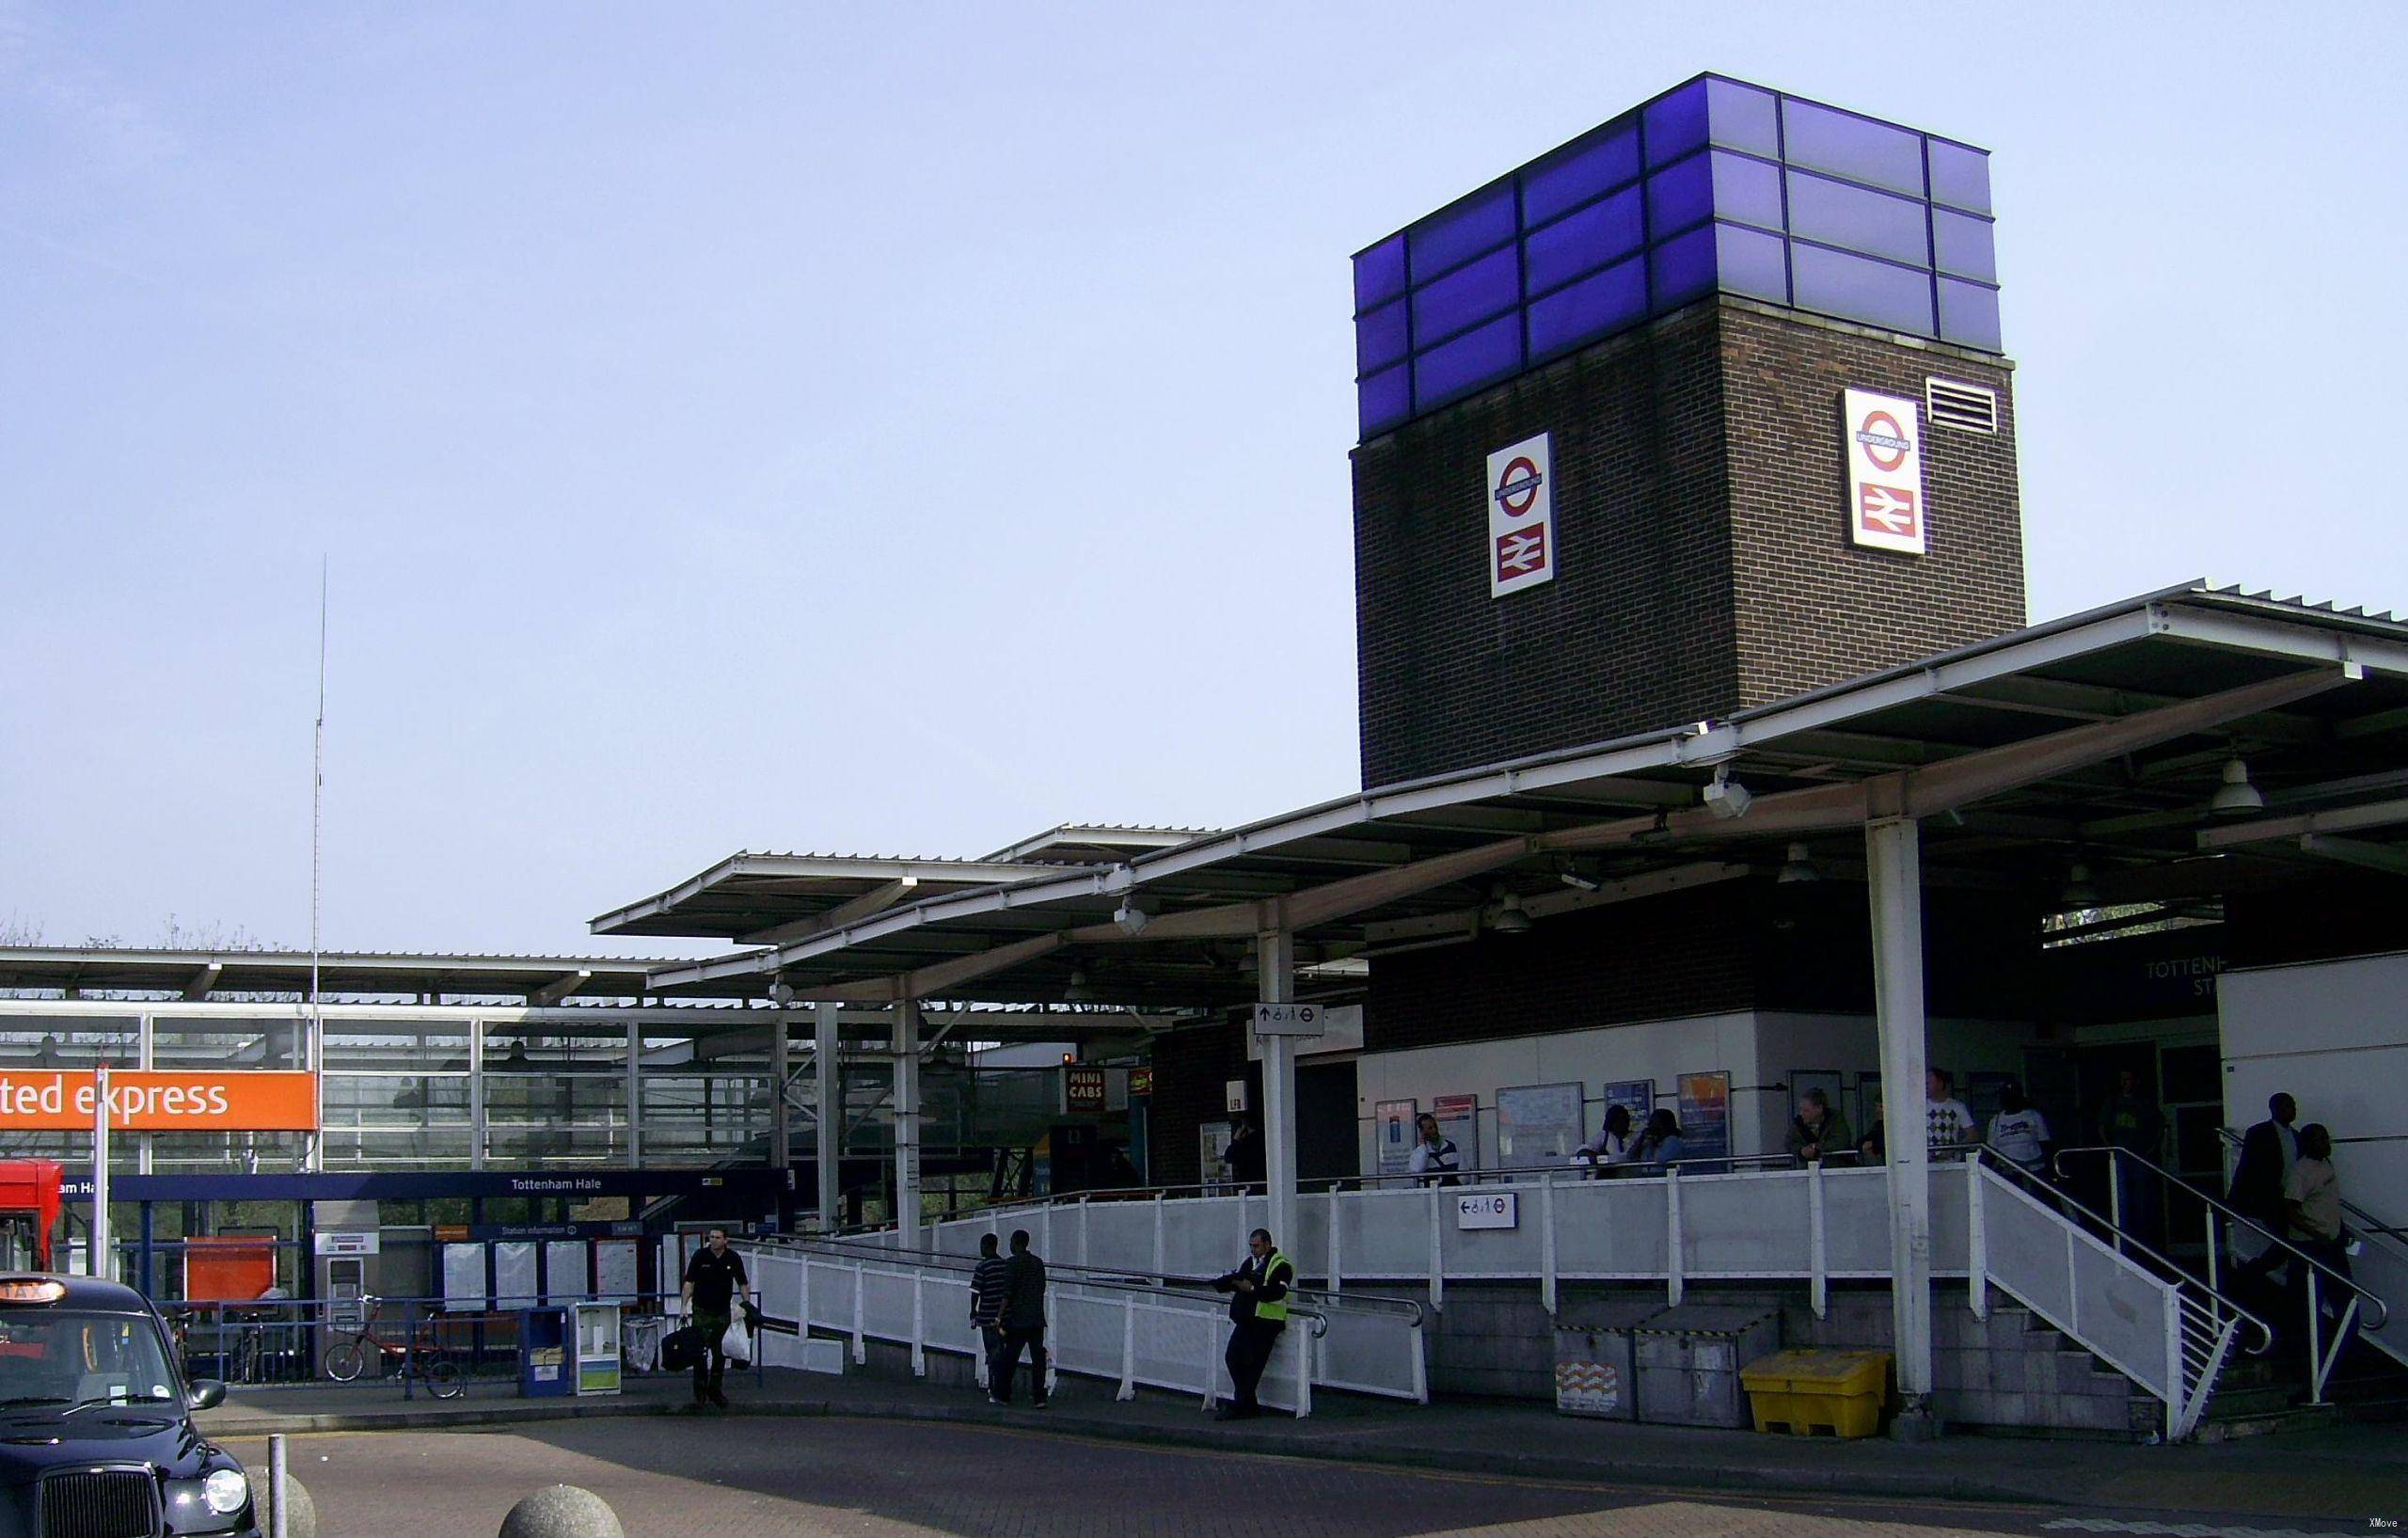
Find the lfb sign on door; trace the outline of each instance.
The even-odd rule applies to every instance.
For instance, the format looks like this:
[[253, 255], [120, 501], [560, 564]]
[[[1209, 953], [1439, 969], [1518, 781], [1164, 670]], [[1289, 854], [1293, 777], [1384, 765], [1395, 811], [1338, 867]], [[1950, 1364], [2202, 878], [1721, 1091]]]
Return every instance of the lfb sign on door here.
[[1490, 454], [1487, 459], [1488, 564], [1493, 598], [1552, 579], [1556, 566], [1556, 540], [1552, 519], [1553, 478], [1549, 435], [1540, 434]]
[[1921, 429], [1916, 401], [1850, 389], [1843, 391], [1842, 407], [1844, 448], [1848, 468], [1848, 514], [1853, 544], [1919, 555], [1926, 552], [1927, 519], [1921, 460]]
[[1513, 1229], [1518, 1227], [1518, 1196], [1512, 1192], [1457, 1194], [1455, 1197], [1458, 1229]]

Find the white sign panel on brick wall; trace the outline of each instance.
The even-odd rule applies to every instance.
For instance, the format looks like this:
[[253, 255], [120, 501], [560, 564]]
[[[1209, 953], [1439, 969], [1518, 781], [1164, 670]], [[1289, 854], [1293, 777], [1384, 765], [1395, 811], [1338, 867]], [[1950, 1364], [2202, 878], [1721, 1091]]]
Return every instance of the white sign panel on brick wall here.
[[1553, 482], [1549, 434], [1540, 434], [1490, 454], [1487, 459], [1488, 561], [1492, 598], [1551, 580], [1556, 571], [1557, 549], [1552, 516]]
[[1919, 555], [1925, 553], [1927, 515], [1923, 483], [1919, 409], [1914, 400], [1849, 389], [1843, 391], [1843, 436], [1848, 468], [1848, 515], [1853, 544]]

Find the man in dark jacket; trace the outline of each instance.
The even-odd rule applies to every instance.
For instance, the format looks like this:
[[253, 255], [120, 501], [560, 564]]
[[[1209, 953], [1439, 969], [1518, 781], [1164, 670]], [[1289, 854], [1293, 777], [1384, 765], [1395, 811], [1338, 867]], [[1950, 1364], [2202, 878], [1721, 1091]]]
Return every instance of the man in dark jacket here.
[[1235, 1401], [1215, 1413], [1218, 1419], [1248, 1419], [1261, 1414], [1257, 1395], [1259, 1383], [1284, 1330], [1294, 1275], [1292, 1264], [1277, 1250], [1267, 1229], [1256, 1229], [1249, 1238], [1249, 1258], [1238, 1269], [1214, 1280], [1214, 1290], [1232, 1294], [1229, 1308], [1233, 1328], [1224, 1356], [1235, 1388]]
[[[2277, 1092], [2269, 1099], [2269, 1118], [2247, 1129], [2227, 1195], [2228, 1204], [2277, 1237], [2285, 1232], [2284, 1186], [2299, 1154], [2299, 1140], [2292, 1128], [2297, 1117], [2296, 1102], [2289, 1093]], [[2230, 1248], [2238, 1266], [2236, 1276], [2263, 1277], [2285, 1262], [2287, 1253], [2264, 1235], [2236, 1224], [2231, 1230]]]
[[1012, 1384], [1023, 1347], [1030, 1355], [1030, 1397], [1033, 1406], [1042, 1408], [1046, 1403], [1046, 1275], [1043, 1261], [1029, 1248], [1030, 1236], [1025, 1229], [1015, 1229], [1010, 1238], [1011, 1256], [1006, 1265], [1002, 1318], [1003, 1349], [999, 1372], [990, 1370], [990, 1392], [998, 1403], [1012, 1403]]
[[1004, 1340], [1003, 1315], [1008, 1292], [1009, 1262], [999, 1255], [997, 1237], [991, 1233], [980, 1236], [980, 1258], [974, 1271], [972, 1280], [971, 1322], [980, 1334], [988, 1372], [990, 1403], [1005, 1403], [997, 1389], [1006, 1374], [1002, 1360]]
[[1250, 1189], [1259, 1190], [1266, 1178], [1267, 1156], [1261, 1130], [1249, 1116], [1241, 1122], [1226, 1147], [1223, 1157], [1234, 1181]]

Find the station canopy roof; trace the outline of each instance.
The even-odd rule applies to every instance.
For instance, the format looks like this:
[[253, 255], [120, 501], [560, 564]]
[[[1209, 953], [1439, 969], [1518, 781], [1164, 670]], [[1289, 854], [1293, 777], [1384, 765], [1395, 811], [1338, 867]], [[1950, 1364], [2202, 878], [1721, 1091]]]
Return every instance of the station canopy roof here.
[[2329, 861], [2408, 875], [2408, 623], [2199, 582], [2182, 585], [1732, 716], [1365, 791], [1231, 831], [908, 899], [718, 959], [663, 965], [650, 982], [671, 994], [772, 980], [800, 999], [982, 998], [1212, 1007], [1254, 999], [1252, 937], [1267, 927], [1291, 929], [1303, 967], [1528, 927], [1566, 912], [1789, 867], [1861, 877], [1863, 825], [1889, 817], [1922, 822], [1925, 881], [2027, 890], [2039, 910], [2154, 903], [2169, 913]]
[[1183, 845], [1207, 830], [1070, 824], [1052, 829], [984, 857], [971, 859], [738, 852], [673, 888], [594, 918], [589, 927], [595, 935], [721, 938], [754, 944], [777, 944], [817, 934], [895, 906], [968, 890], [1058, 874], [1067, 866], [1117, 863], [1138, 853]]
[[[531, 1005], [643, 998], [647, 975], [669, 962], [657, 959], [325, 952], [317, 957], [321, 998], [414, 996], [525, 999]], [[0, 990], [121, 992], [205, 1000], [214, 996], [306, 995], [311, 984], [312, 957], [309, 952], [20, 946], [0, 948]], [[704, 996], [759, 997], [760, 988], [697, 989]]]

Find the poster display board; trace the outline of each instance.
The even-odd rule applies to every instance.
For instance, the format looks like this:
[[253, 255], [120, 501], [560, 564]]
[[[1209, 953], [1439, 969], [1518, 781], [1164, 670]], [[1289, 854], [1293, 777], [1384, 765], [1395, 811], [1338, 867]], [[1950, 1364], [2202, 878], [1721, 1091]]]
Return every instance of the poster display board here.
[[587, 1242], [579, 1239], [546, 1241], [544, 1254], [544, 1289], [547, 1301], [552, 1303], [571, 1303], [590, 1297]]
[[1508, 1168], [1562, 1162], [1586, 1140], [1582, 1086], [1576, 1082], [1501, 1087], [1497, 1091], [1498, 1165]]
[[1877, 1072], [1862, 1072], [1857, 1078], [1857, 1118], [1852, 1127], [1860, 1140], [1870, 1135], [1873, 1130], [1883, 1123], [1881, 1075]]
[[1730, 1075], [1726, 1070], [1681, 1074], [1677, 1081], [1677, 1115], [1681, 1130], [1684, 1162], [1728, 1158], [1731, 1150]]
[[486, 1245], [481, 1243], [447, 1243], [442, 1249], [442, 1277], [444, 1307], [447, 1311], [486, 1311], [488, 1296], [486, 1282]]
[[1624, 1106], [1631, 1117], [1631, 1133], [1634, 1138], [1642, 1133], [1655, 1105], [1655, 1086], [1653, 1080], [1643, 1079], [1605, 1083], [1600, 1089], [1600, 1125], [1602, 1130], [1605, 1114], [1617, 1104]]
[[1377, 1102], [1374, 1109], [1375, 1169], [1380, 1175], [1401, 1175], [1406, 1173], [1414, 1142], [1418, 1102], [1408, 1099]]
[[1227, 1119], [1204, 1121], [1197, 1129], [1200, 1181], [1208, 1186], [1227, 1181], [1228, 1172], [1223, 1162], [1223, 1153], [1232, 1134], [1233, 1123]]
[[498, 1309], [510, 1310], [534, 1308], [538, 1301], [535, 1245], [531, 1240], [496, 1241], [492, 1245], [496, 1306]]
[[[602, 1239], [594, 1245], [597, 1297], [632, 1304], [640, 1293], [639, 1270], [639, 1239]], [[676, 1283], [673, 1280], [667, 1290], [674, 1291]]]
[[[1439, 1123], [1442, 1135], [1458, 1146], [1458, 1169], [1468, 1170], [1478, 1166], [1480, 1160], [1477, 1096], [1472, 1094], [1434, 1096], [1431, 1111]], [[1408, 1132], [1408, 1155], [1413, 1138]]]

